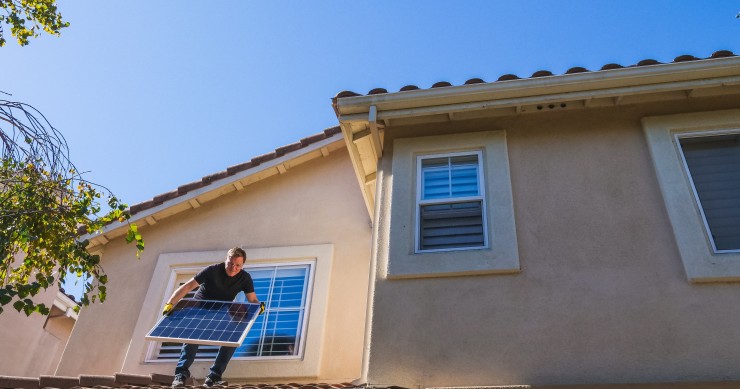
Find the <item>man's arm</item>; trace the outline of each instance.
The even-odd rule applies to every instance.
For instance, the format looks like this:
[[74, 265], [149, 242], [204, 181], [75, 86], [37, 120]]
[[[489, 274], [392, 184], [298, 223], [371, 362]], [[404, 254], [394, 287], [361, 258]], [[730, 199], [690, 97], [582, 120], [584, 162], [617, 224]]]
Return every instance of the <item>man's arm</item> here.
[[255, 304], [260, 302], [255, 292], [251, 292], [246, 294], [246, 299], [251, 303], [255, 303]]
[[183, 298], [188, 293], [198, 287], [199, 287], [199, 283], [192, 277], [190, 280], [175, 290], [165, 305], [163, 312], [163, 314], [167, 314], [171, 311], [173, 306]]

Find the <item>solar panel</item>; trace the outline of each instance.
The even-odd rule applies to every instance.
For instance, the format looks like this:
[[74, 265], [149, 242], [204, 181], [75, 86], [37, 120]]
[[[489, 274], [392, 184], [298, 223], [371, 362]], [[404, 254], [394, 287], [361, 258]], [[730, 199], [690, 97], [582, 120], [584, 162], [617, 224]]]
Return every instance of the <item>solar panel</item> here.
[[259, 315], [260, 304], [221, 301], [186, 299], [182, 299], [175, 306], [170, 314], [162, 317], [146, 336], [146, 340], [238, 347], [244, 340], [255, 320]]

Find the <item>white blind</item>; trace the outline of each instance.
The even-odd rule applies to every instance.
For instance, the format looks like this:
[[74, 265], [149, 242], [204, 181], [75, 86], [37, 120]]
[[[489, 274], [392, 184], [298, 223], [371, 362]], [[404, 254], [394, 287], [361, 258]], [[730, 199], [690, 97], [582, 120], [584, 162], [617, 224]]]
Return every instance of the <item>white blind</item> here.
[[481, 247], [485, 246], [485, 236], [483, 206], [481, 191], [479, 154], [458, 155], [429, 157], [421, 159], [420, 175], [421, 177], [419, 211], [419, 250], [439, 250]]

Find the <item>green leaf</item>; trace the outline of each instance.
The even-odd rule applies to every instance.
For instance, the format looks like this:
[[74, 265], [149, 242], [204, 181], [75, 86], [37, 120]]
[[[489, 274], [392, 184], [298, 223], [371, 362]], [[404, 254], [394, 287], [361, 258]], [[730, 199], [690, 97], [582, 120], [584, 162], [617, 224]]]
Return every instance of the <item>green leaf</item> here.
[[16, 301], [13, 305], [14, 308], [19, 312], [24, 309], [25, 304], [21, 301]]

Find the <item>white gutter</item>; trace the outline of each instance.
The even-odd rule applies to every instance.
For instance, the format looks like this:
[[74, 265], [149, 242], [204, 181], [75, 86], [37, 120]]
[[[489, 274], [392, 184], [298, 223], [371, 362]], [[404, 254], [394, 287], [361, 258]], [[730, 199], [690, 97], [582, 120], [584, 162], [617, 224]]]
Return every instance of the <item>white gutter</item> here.
[[364, 96], [346, 97], [336, 99], [336, 109], [340, 115], [340, 122], [344, 122], [346, 118], [354, 120], [353, 114], [365, 113], [365, 119], [371, 105], [376, 105], [378, 120], [383, 119], [383, 112], [387, 111], [475, 102], [547, 95], [562, 93], [594, 91], [598, 90], [653, 85], [664, 83], [699, 80], [740, 75], [740, 57], [721, 58], [653, 65], [533, 78], [426, 89]]
[[77, 320], [79, 315], [74, 310], [75, 307], [77, 307], [77, 303], [71, 299], [65, 294], [60, 291], [58, 291], [54, 300], [53, 306], [64, 312], [62, 315], [55, 316], [53, 317], [63, 316]]

